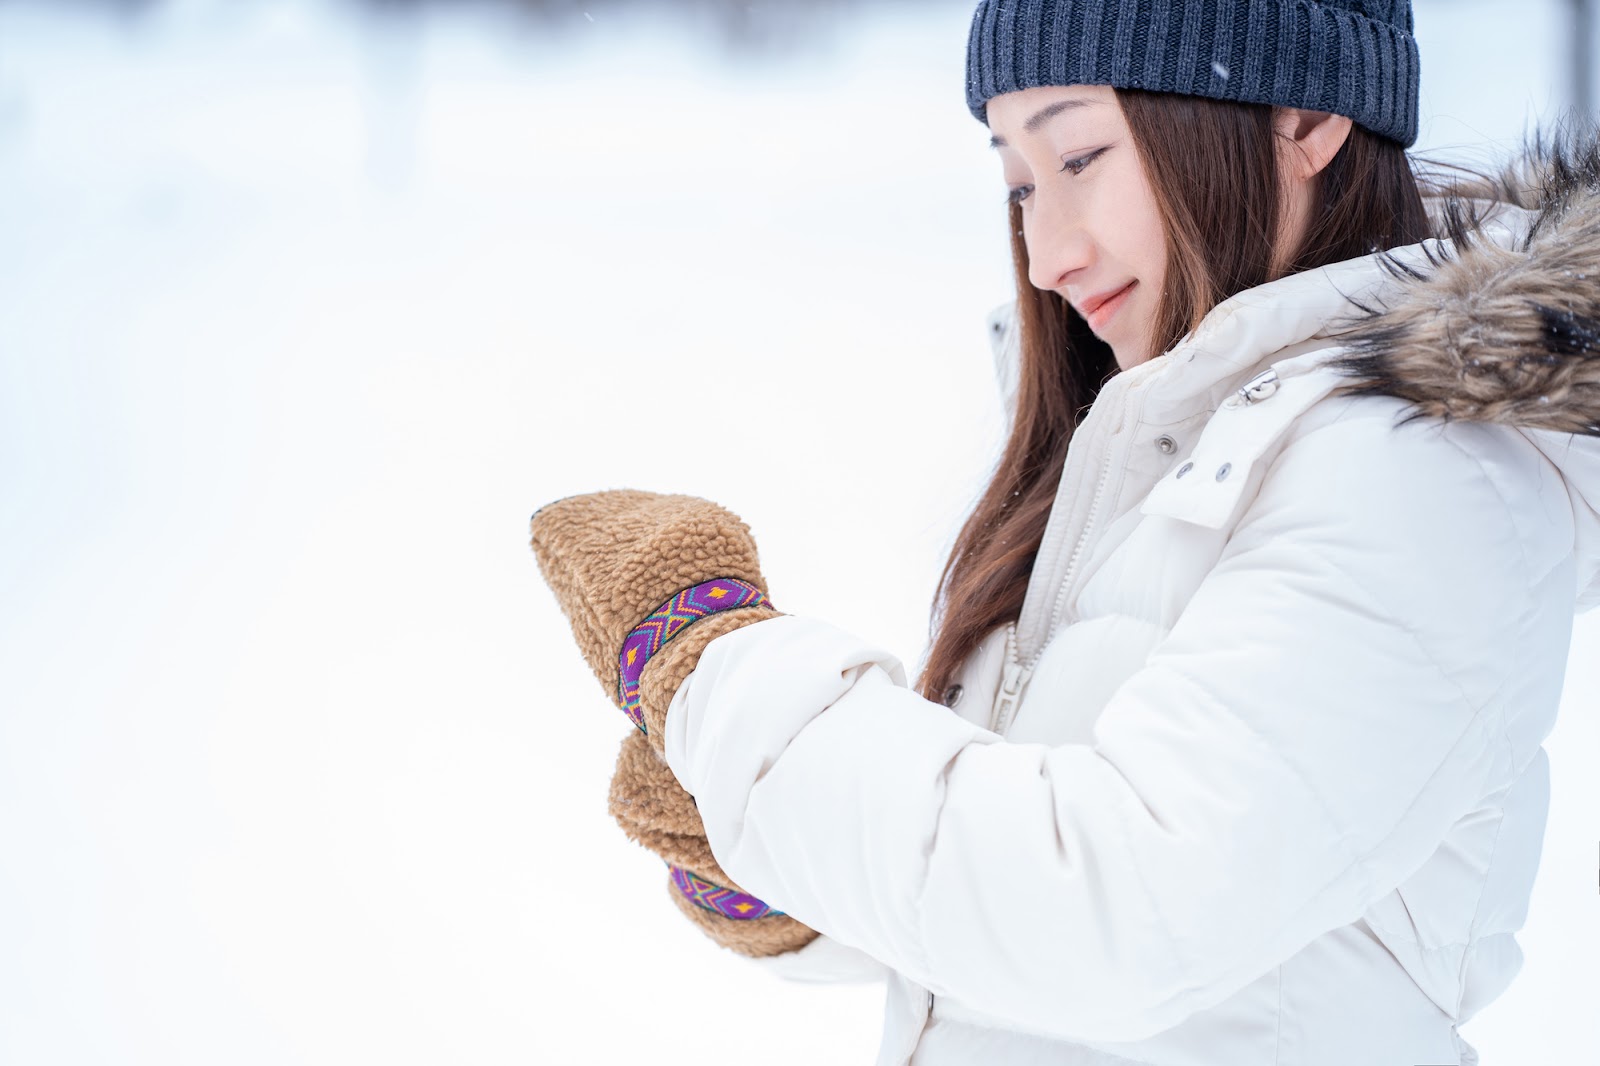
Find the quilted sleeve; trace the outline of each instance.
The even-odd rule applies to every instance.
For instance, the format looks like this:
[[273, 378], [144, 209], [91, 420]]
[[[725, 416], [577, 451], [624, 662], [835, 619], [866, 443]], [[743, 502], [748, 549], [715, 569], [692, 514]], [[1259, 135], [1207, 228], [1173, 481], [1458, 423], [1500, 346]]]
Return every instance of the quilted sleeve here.
[[[1393, 429], [1381, 412], [1338, 419], [1291, 441], [1271, 464], [1223, 552], [1164, 641], [1102, 708], [1092, 744], [1011, 743], [918, 696], [893, 654], [825, 622], [793, 614], [762, 621], [713, 640], [670, 706], [664, 739], [668, 764], [698, 802], [710, 844], [723, 868], [758, 896], [931, 989], [1035, 1032], [1081, 1041], [1143, 1040], [1222, 1000], [1326, 931], [1349, 923], [1418, 868], [1512, 757], [1502, 718], [1519, 697], [1513, 671], [1549, 668], [1549, 653], [1528, 643], [1554, 613], [1571, 613], [1570, 575], [1552, 583], [1528, 561], [1514, 520], [1485, 467], [1513, 462], [1494, 427], [1418, 423]], [[1039, 714], [1074, 694], [1030, 686], [1020, 714]]]

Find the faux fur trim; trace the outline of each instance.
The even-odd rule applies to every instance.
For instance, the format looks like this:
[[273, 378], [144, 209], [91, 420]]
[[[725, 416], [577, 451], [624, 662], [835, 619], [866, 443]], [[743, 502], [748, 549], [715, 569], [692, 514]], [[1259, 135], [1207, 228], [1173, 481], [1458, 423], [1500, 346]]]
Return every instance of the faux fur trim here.
[[[1442, 242], [1424, 242], [1430, 269], [1407, 266], [1388, 253], [1381, 257], [1382, 266], [1403, 285], [1378, 308], [1357, 305], [1365, 315], [1353, 330], [1339, 338], [1351, 350], [1328, 363], [1357, 380], [1336, 390], [1341, 394], [1378, 393], [1411, 401], [1405, 421], [1425, 417], [1472, 420], [1600, 436], [1600, 132], [1589, 129], [1533, 133], [1517, 156], [1492, 175], [1479, 175], [1436, 190]], [[1530, 228], [1507, 247], [1486, 234], [1483, 228], [1500, 204], [1533, 212]]]

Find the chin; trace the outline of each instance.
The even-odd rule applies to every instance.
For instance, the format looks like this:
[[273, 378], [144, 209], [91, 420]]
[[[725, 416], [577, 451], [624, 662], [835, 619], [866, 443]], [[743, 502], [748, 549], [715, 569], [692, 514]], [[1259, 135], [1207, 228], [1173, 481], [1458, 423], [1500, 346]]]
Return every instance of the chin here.
[[1125, 346], [1113, 346], [1113, 353], [1120, 370], [1127, 370], [1147, 360], [1148, 355], [1142, 351]]

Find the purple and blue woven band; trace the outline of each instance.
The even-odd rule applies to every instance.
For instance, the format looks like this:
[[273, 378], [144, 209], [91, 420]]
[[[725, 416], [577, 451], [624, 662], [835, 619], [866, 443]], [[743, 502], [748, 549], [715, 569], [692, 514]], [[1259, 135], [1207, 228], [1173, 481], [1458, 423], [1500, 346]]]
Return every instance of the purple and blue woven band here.
[[685, 869], [668, 864], [673, 884], [682, 895], [695, 905], [733, 920], [746, 920], [777, 916], [786, 913], [775, 909], [753, 896], [718, 886]]
[[[693, 621], [720, 611], [771, 603], [758, 587], [740, 579], [724, 577], [702, 582], [676, 593], [633, 629], [623, 643], [619, 658], [619, 706], [640, 731], [648, 733], [641, 708], [640, 681], [647, 662], [664, 644]], [[713, 884], [690, 871], [667, 862], [675, 888], [694, 905], [732, 920], [748, 920], [785, 914], [753, 896]]]
[[770, 604], [769, 600], [755, 585], [739, 579], [723, 577], [706, 581], [680, 591], [662, 604], [629, 633], [619, 655], [619, 706], [641, 732], [648, 732], [643, 719], [640, 691], [640, 680], [648, 660], [669, 640], [689, 624], [710, 614], [737, 608]]

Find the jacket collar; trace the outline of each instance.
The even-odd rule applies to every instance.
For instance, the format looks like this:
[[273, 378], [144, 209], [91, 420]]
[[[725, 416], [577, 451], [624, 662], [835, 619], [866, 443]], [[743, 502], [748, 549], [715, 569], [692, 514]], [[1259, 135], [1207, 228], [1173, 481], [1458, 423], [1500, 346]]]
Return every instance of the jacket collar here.
[[[1215, 409], [1245, 381], [1270, 365], [1303, 356], [1302, 367], [1325, 361], [1311, 353], [1339, 356], [1371, 330], [1376, 308], [1413, 300], [1422, 268], [1454, 255], [1455, 238], [1433, 239], [1293, 274], [1239, 293], [1215, 306], [1195, 329], [1168, 352], [1155, 357], [1145, 405], [1146, 419], [1156, 424], [1173, 424]], [[1487, 248], [1514, 248], [1535, 219], [1533, 213], [1514, 205], [1483, 199], [1469, 201], [1479, 224], [1474, 236]], [[1439, 218], [1445, 202], [1433, 199], [1429, 210]]]

